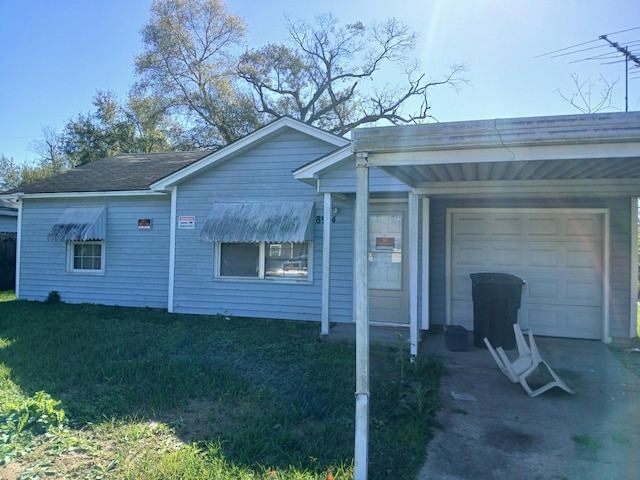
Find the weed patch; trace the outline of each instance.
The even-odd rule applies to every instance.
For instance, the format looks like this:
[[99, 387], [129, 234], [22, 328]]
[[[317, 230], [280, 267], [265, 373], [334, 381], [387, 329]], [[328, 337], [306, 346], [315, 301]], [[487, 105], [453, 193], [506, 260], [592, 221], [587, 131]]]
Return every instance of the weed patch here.
[[586, 459], [594, 461], [597, 460], [597, 452], [603, 445], [591, 436], [587, 434], [581, 434], [579, 435], [574, 435], [570, 438], [581, 448], [584, 455]]

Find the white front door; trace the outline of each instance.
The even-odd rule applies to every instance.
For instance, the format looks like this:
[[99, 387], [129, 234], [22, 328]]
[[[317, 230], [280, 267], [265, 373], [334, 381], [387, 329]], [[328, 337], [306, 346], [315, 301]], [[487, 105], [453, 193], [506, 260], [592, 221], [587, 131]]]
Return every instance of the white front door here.
[[369, 234], [368, 239], [370, 323], [385, 324], [409, 324], [409, 313], [407, 249], [407, 203], [396, 204], [371, 204], [369, 210]]
[[450, 314], [451, 323], [473, 329], [473, 308], [469, 274], [481, 272], [510, 273], [526, 281], [522, 296], [522, 303], [517, 320], [523, 328], [531, 328], [534, 334], [575, 338], [602, 339], [603, 326], [603, 213], [577, 210], [563, 211], [556, 210], [478, 209], [452, 211], [450, 218], [451, 237], [450, 256], [451, 283]]

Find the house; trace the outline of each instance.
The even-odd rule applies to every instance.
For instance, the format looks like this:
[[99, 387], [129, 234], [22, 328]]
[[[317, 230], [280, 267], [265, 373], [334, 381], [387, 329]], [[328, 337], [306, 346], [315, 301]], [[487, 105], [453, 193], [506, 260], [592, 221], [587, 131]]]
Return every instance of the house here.
[[329, 334], [330, 323], [350, 323], [365, 310], [372, 325], [406, 327], [415, 354], [421, 330], [451, 324], [473, 329], [472, 272], [500, 272], [514, 274], [526, 281], [518, 322], [542, 335], [603, 340], [635, 337], [637, 282], [637, 198], [640, 191], [640, 113], [611, 113], [366, 128], [354, 130], [350, 141], [284, 117], [218, 151], [114, 156], [4, 194], [4, 198], [19, 198], [17, 297], [43, 301], [50, 291], [58, 291], [63, 301], [166, 308], [171, 312], [317, 321], [322, 334]]

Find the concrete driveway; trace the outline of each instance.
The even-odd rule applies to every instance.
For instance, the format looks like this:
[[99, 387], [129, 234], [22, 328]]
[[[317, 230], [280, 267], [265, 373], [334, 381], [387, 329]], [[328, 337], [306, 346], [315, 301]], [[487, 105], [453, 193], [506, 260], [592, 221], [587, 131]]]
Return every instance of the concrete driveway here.
[[[531, 399], [519, 384], [512, 384], [499, 370], [487, 350], [470, 347], [468, 351], [457, 352], [446, 350], [444, 334], [429, 334], [421, 344], [420, 355], [431, 355], [442, 359], [445, 369], [441, 381], [442, 410], [439, 415], [440, 428], [428, 447], [428, 457], [418, 480], [480, 479], [509, 480], [517, 479], [640, 479], [640, 379], [632, 375], [612, 353], [609, 347], [597, 341], [535, 337], [542, 356], [574, 391], [574, 396], [556, 388]], [[515, 359], [517, 350], [511, 350], [506, 353]], [[537, 380], [541, 382], [547, 378], [540, 375]], [[630, 351], [627, 355], [640, 355]]]

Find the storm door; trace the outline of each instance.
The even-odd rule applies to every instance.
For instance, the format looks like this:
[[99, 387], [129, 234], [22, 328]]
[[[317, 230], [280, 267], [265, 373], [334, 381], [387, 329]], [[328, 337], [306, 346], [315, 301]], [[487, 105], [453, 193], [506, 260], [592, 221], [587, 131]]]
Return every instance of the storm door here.
[[407, 203], [398, 203], [396, 204], [370, 204], [369, 211], [368, 254], [369, 274], [369, 313], [370, 323], [389, 324], [409, 324], [409, 314], [407, 250]]

